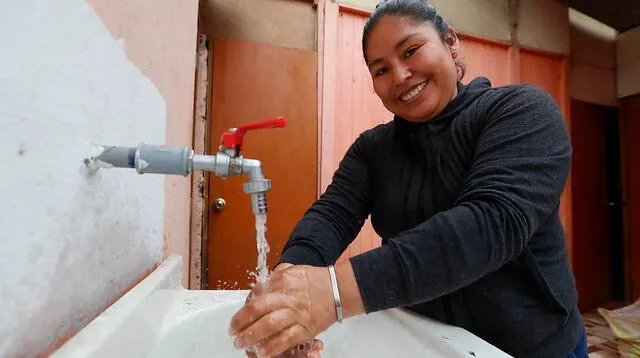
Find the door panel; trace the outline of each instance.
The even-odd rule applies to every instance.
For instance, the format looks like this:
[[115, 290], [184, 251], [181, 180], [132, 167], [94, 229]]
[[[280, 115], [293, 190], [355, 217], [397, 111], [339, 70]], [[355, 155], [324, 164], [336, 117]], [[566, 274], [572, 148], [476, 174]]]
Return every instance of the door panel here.
[[558, 103], [562, 103], [563, 94], [562, 93], [563, 67], [561, 58], [549, 56], [533, 52], [522, 50], [520, 53], [520, 82], [534, 84], [540, 87], [549, 93]]
[[[216, 153], [221, 133], [240, 124], [259, 121], [282, 115], [287, 121], [285, 128], [265, 129], [249, 132], [245, 137], [243, 155], [247, 158], [257, 159], [262, 161], [265, 177], [272, 181], [272, 190], [267, 193], [268, 208], [266, 237], [271, 247], [267, 262], [270, 268], [275, 264], [294, 226], [315, 199], [317, 187], [317, 107], [316, 82], [317, 54], [313, 52], [240, 41], [215, 40], [213, 46], [213, 77], [211, 141], [211, 152]], [[208, 274], [209, 288], [244, 289], [249, 288], [249, 283], [256, 281], [248, 275], [256, 270], [257, 258], [255, 221], [252, 213], [250, 195], [243, 193], [243, 184], [248, 177], [231, 177], [225, 180], [212, 174], [210, 178], [209, 206], [217, 198], [225, 198], [226, 208], [218, 213], [209, 210], [209, 237]]]
[[494, 87], [510, 84], [510, 68], [509, 49], [508, 45], [486, 42], [462, 35], [461, 46], [460, 44], [461, 59], [466, 67], [466, 72], [462, 83], [468, 83], [475, 78], [479, 76], [487, 77], [491, 82]]
[[630, 280], [629, 293], [627, 297], [631, 300], [636, 300], [640, 295], [640, 139], [640, 95], [633, 96], [621, 99], [621, 117], [623, 121], [624, 131], [622, 135], [624, 155], [626, 159], [625, 167], [626, 173], [626, 198], [627, 204], [625, 218], [628, 223], [627, 232], [627, 242], [626, 246], [628, 266], [628, 272]]
[[[326, 91], [324, 96], [335, 95], [335, 107], [333, 113], [324, 113], [324, 120], [334, 120], [333, 131], [322, 135], [323, 148], [330, 146], [333, 154], [329, 162], [322, 162], [322, 171], [332, 174], [324, 177], [330, 179], [347, 150], [360, 133], [377, 125], [392, 120], [393, 116], [383, 105], [375, 94], [369, 72], [364, 62], [362, 51], [361, 40], [365, 17], [361, 15], [340, 11], [338, 15], [337, 30], [337, 55], [335, 68], [326, 68], [325, 71], [335, 71], [336, 91]], [[379, 246], [380, 240], [371, 226], [369, 218], [360, 233], [343, 254], [338, 261], [342, 261], [350, 257]], [[323, 192], [331, 180], [325, 180], [321, 185]]]
[[579, 306], [581, 310], [589, 310], [611, 300], [611, 253], [610, 246], [607, 186], [606, 114], [600, 107], [579, 101], [572, 100], [572, 128], [571, 133], [574, 150], [572, 166], [573, 176], [573, 214], [574, 226], [573, 265], [579, 297]]

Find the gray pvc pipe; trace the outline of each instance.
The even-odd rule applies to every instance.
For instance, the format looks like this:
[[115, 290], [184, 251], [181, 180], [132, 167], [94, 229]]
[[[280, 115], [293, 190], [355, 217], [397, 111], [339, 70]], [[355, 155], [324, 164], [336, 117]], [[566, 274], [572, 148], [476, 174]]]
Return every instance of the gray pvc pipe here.
[[138, 173], [143, 174], [147, 173], [154, 174], [170, 174], [187, 176], [191, 170], [190, 164], [192, 151], [189, 147], [171, 147], [159, 145], [154, 145], [140, 144], [137, 148], [110, 146], [101, 146], [101, 153], [90, 161], [86, 161], [87, 165], [93, 164], [98, 167], [106, 167], [135, 168]]
[[123, 147], [111, 146], [102, 146], [102, 150], [101, 154], [94, 159], [102, 162], [109, 166], [124, 168], [135, 168], [135, 156], [136, 148]]
[[189, 147], [172, 147], [142, 144], [138, 146], [137, 157], [135, 160], [136, 170], [141, 174], [147, 173], [162, 174], [171, 174], [187, 176], [191, 170], [190, 165], [190, 158], [192, 151]]

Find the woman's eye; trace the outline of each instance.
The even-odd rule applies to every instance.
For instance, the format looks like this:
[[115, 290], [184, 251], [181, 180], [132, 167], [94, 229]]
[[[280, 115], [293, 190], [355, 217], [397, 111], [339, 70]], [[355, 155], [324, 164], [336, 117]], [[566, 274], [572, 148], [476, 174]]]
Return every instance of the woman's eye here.
[[379, 76], [384, 74], [385, 72], [386, 74], [387, 68], [381, 68], [375, 71], [375, 76]]
[[405, 57], [409, 57], [413, 55], [417, 50], [419, 48], [415, 47], [413, 47], [409, 49], [405, 52]]

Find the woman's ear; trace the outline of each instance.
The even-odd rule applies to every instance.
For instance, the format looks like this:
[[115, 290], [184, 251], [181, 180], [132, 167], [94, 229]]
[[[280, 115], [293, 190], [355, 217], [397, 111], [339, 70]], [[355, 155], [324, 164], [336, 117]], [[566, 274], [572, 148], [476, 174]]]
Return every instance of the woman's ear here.
[[455, 30], [451, 28], [450, 28], [445, 36], [445, 42], [448, 47], [453, 59], [456, 59], [458, 56], [460, 47], [460, 43]]

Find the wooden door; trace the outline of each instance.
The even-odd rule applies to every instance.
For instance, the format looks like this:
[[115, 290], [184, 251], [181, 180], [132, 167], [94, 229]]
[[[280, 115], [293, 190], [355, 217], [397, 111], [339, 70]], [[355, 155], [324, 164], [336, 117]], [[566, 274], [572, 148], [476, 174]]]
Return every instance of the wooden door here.
[[620, 100], [621, 107], [621, 116], [623, 123], [623, 130], [622, 137], [624, 158], [623, 162], [624, 178], [626, 182], [626, 191], [625, 198], [627, 204], [625, 208], [625, 215], [627, 226], [627, 241], [626, 246], [628, 267], [627, 268], [628, 275], [630, 282], [627, 298], [630, 300], [637, 300], [640, 296], [640, 139], [640, 94], [635, 96], [627, 97]]
[[[324, 39], [325, 48], [324, 84], [323, 96], [325, 103], [322, 116], [323, 124], [322, 136], [321, 191], [324, 191], [331, 181], [332, 176], [349, 147], [360, 133], [377, 125], [392, 120], [393, 116], [383, 105], [375, 93], [371, 79], [363, 58], [361, 42], [364, 23], [366, 19], [365, 14], [346, 11], [335, 3], [327, 2], [326, 20], [327, 24], [326, 34], [332, 33], [336, 37]], [[368, 218], [359, 235], [338, 260], [342, 261], [380, 245], [380, 239], [373, 229]]]
[[[282, 115], [287, 121], [285, 128], [265, 129], [249, 132], [245, 137], [243, 155], [247, 158], [257, 159], [262, 161], [265, 177], [272, 181], [272, 190], [267, 193], [268, 207], [266, 238], [271, 247], [268, 257], [268, 266], [272, 269], [295, 224], [316, 198], [317, 180], [317, 111], [316, 80], [317, 54], [313, 52], [240, 41], [215, 40], [213, 44], [213, 65], [211, 143], [211, 152], [216, 153], [221, 133], [240, 124], [259, 121]], [[208, 287], [214, 289], [248, 289], [250, 283], [256, 281], [249, 274], [256, 271], [257, 256], [255, 223], [251, 208], [251, 197], [243, 192], [243, 184], [247, 179], [246, 175], [223, 180], [212, 174], [210, 178], [209, 206], [218, 198], [223, 198], [227, 206], [220, 212], [209, 211], [208, 274]]]
[[520, 82], [534, 84], [540, 87], [546, 91], [562, 106], [564, 100], [563, 85], [563, 76], [564, 78], [562, 58], [543, 54], [530, 51], [522, 50], [520, 54]]
[[611, 300], [611, 238], [609, 234], [609, 215], [607, 185], [607, 173], [608, 165], [606, 136], [607, 114], [604, 108], [579, 101], [572, 100], [572, 126], [571, 133], [574, 152], [572, 165], [573, 179], [573, 219], [575, 223], [573, 233], [574, 240], [573, 251], [573, 265], [579, 297], [579, 308], [584, 311], [592, 309]]
[[465, 76], [461, 82], [467, 84], [475, 78], [480, 76], [489, 78], [493, 87], [505, 85], [511, 83], [511, 79], [509, 49], [509, 44], [461, 34], [460, 57], [465, 66]]

